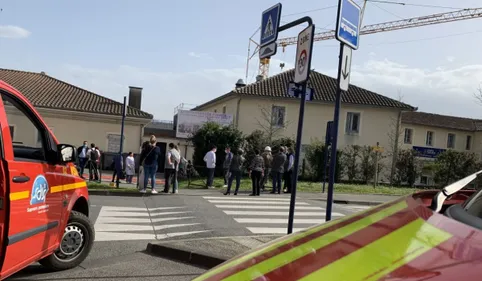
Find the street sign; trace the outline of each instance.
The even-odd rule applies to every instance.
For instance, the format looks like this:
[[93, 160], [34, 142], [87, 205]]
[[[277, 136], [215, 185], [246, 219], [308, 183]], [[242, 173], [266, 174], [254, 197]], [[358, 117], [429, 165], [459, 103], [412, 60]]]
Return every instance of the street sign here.
[[314, 25], [311, 25], [299, 33], [298, 38], [298, 42], [296, 56], [295, 71], [294, 82], [300, 84], [305, 82], [308, 80], [311, 66], [312, 49], [313, 45], [314, 31], [315, 28]]
[[280, 22], [281, 12], [282, 6], [280, 2], [272, 7], [266, 10], [262, 14], [262, 18], [260, 36], [260, 46], [262, 47], [267, 45], [276, 41], [278, 36], [278, 30]]
[[269, 44], [262, 47], [260, 47], [259, 55], [260, 59], [269, 58], [275, 55], [277, 51], [277, 43], [275, 42], [273, 42]]
[[337, 18], [336, 31], [335, 36], [337, 40], [348, 45], [353, 49], [358, 49], [359, 45], [359, 41], [361, 18], [361, 7], [356, 4], [354, 0], [339, 0], [338, 13]]
[[[293, 82], [289, 82], [288, 87], [288, 95], [292, 97], [299, 97], [299, 92], [301, 92], [302, 88], [302, 86], [297, 84]], [[309, 87], [306, 87], [305, 96], [305, 100], [308, 101], [312, 101], [314, 97], [314, 89]]]
[[343, 43], [342, 58], [341, 64], [342, 63], [339, 68], [340, 73], [339, 74], [339, 85], [341, 90], [346, 91], [347, 91], [349, 86], [351, 73], [352, 54], [352, 50], [348, 45], [344, 44]]

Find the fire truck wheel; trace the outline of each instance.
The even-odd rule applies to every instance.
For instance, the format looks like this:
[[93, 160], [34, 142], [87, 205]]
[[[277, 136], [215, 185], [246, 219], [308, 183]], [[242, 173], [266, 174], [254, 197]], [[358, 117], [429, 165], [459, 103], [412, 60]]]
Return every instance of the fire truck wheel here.
[[91, 250], [94, 241], [95, 235], [94, 227], [88, 217], [81, 213], [76, 211], [72, 211], [66, 227], [58, 250], [49, 256], [39, 261], [39, 263], [50, 270], [55, 271], [70, 269], [76, 267], [83, 262]]

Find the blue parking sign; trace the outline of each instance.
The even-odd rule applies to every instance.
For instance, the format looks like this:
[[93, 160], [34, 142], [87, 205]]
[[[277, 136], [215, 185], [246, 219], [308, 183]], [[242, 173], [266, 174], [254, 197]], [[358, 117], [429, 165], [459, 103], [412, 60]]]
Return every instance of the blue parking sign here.
[[260, 46], [262, 47], [267, 45], [276, 41], [278, 36], [278, 30], [280, 22], [281, 12], [282, 5], [279, 3], [266, 10], [262, 14], [262, 20], [260, 34]]
[[337, 21], [336, 31], [335, 35], [337, 40], [349, 46], [353, 49], [358, 49], [359, 45], [359, 41], [361, 18], [361, 7], [356, 4], [353, 0], [339, 0], [338, 14]]

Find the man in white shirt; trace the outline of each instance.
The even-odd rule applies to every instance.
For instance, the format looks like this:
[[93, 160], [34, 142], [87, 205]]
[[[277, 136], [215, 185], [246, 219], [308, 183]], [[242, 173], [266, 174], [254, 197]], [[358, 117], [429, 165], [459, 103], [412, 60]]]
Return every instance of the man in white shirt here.
[[206, 164], [208, 174], [207, 181], [207, 188], [213, 188], [214, 172], [215, 172], [216, 162], [216, 154], [217, 148], [214, 144], [212, 148], [209, 152], [207, 152], [203, 160]]

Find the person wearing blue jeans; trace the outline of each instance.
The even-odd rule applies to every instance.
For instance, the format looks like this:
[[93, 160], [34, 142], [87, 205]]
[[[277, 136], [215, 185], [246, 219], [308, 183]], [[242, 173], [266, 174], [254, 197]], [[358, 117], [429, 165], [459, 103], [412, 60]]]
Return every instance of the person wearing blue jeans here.
[[148, 180], [151, 179], [152, 193], [155, 194], [159, 193], [155, 189], [156, 175], [158, 164], [158, 158], [160, 154], [160, 148], [156, 145], [157, 141], [155, 135], [151, 135], [149, 142], [149, 146], [142, 150], [140, 158], [141, 166], [143, 166], [144, 172], [144, 187], [140, 191], [141, 193], [145, 193], [148, 184]]

